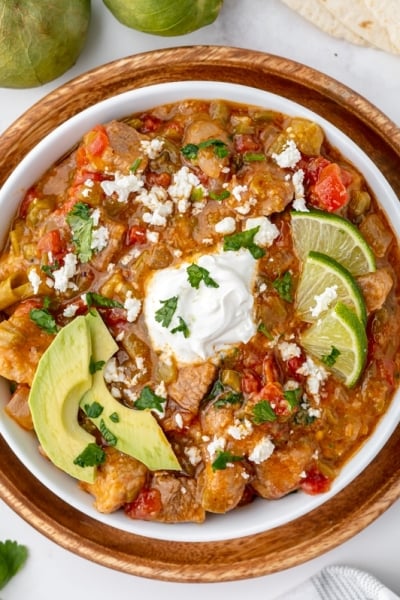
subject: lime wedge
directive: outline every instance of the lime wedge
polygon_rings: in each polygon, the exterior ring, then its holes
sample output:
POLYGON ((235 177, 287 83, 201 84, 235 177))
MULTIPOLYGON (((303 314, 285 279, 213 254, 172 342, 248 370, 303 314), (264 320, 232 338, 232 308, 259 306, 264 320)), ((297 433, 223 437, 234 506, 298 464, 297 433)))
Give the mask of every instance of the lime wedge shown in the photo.
POLYGON ((311 251, 305 259, 296 294, 296 311, 301 320, 312 322, 319 318, 339 301, 345 304, 354 310, 361 322, 365 325, 366 321, 366 308, 362 293, 355 280, 347 269, 330 257, 320 253, 311 251))
POLYGON ((376 267, 374 254, 357 228, 347 220, 337 215, 320 211, 305 212, 299 211, 291 213, 292 234, 295 248, 300 259, 304 261, 310 251, 317 251, 329 256, 345 267, 354 277, 374 271, 376 267))
POLYGON ((367 337, 364 327, 354 312, 342 302, 338 302, 325 316, 317 321, 301 334, 300 341, 305 350, 316 358, 323 361, 348 387, 352 387, 357 383, 365 364, 367 353, 367 337))

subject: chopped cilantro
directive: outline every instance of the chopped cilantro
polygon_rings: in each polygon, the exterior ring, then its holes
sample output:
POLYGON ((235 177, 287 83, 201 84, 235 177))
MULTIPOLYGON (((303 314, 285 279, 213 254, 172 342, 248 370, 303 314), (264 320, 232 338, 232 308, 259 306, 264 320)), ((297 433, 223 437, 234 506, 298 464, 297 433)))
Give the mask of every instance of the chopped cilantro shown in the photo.
POLYGON ((209 197, 213 200, 218 201, 222 201, 230 197, 230 192, 227 190, 223 190, 223 191, 219 193, 212 191, 209 192, 209 197))
POLYGON ((211 278, 208 270, 202 267, 195 264, 191 264, 187 269, 188 276, 188 280, 191 286, 198 289, 202 280, 207 287, 219 288, 219 284, 215 280, 211 278))
POLYGON ((79 260, 84 263, 89 261, 92 257, 93 251, 91 247, 92 239, 93 220, 90 215, 90 209, 89 205, 78 201, 67 215, 66 220, 72 231, 72 240, 76 247, 79 260))
POLYGON ((266 422, 271 422, 275 421, 277 417, 276 414, 268 401, 262 400, 256 404, 253 408, 253 422, 256 424, 260 424, 266 422))
POLYGON ((139 167, 142 161, 142 158, 137 158, 130 167, 131 168, 129 170, 133 173, 135 173, 139 167))
POLYGON ((49 265, 49 264, 41 266, 41 270, 47 275, 50 277, 52 277, 54 271, 60 268, 60 264, 58 260, 56 260, 53 264, 49 265))
POLYGON ((117 412, 113 412, 109 417, 112 422, 114 423, 118 423, 120 420, 119 416, 117 412))
POLYGON ((160 302, 163 306, 155 312, 155 317, 156 321, 161 323, 163 327, 168 327, 170 324, 173 316, 176 310, 179 297, 175 296, 165 300, 160 300, 160 302))
POLYGON ((313 423, 315 421, 316 417, 312 415, 309 414, 308 410, 304 409, 305 408, 301 408, 295 413, 294 418, 294 422, 298 425, 309 425, 313 423))
POLYGON ((219 158, 223 158, 227 156, 229 152, 226 143, 221 140, 217 139, 210 139, 199 143, 200 144, 188 144, 183 147, 181 151, 184 156, 189 159, 193 159, 197 158, 198 152, 200 149, 213 146, 215 155, 219 158))
POLYGON ((300 387, 292 390, 287 390, 283 392, 284 397, 288 403, 292 411, 296 406, 297 406, 300 400, 302 391, 300 387))
POLYGON ((282 277, 275 279, 272 285, 282 299, 288 302, 293 302, 293 281, 291 273, 287 270, 282 277))
POLYGON ((40 309, 32 308, 29 313, 30 318, 36 325, 42 329, 47 333, 52 334, 56 334, 59 329, 54 318, 46 308, 40 309))
POLYGON ((233 454, 227 451, 219 451, 215 460, 213 461, 212 466, 213 471, 218 470, 222 470, 226 469, 230 462, 231 463, 240 461, 244 460, 242 456, 233 455, 233 454))
POLYGON ((86 414, 89 418, 97 418, 102 414, 103 410, 103 406, 101 405, 97 402, 93 402, 92 404, 85 404, 84 406, 84 410, 86 414))
POLYGON ((330 354, 321 356, 321 359, 327 366, 332 367, 336 362, 336 361, 340 354, 340 352, 336 347, 332 346, 330 354))
POLYGON ((86 300, 86 303, 89 308, 93 306, 103 308, 123 308, 123 304, 118 301, 94 292, 87 292, 85 296, 86 300))
POLYGON ((270 340, 272 340, 274 339, 272 333, 267 329, 266 325, 262 322, 260 322, 257 328, 257 331, 262 334, 267 338, 270 340))
POLYGON ((178 332, 182 332, 183 334, 184 338, 188 338, 190 335, 190 331, 186 323, 183 319, 183 318, 179 316, 178 315, 179 325, 172 329, 170 333, 174 334, 178 332))
POLYGON ((262 258, 265 254, 265 250, 259 246, 254 243, 254 238, 259 230, 259 226, 242 232, 241 232, 224 237, 223 251, 238 250, 241 248, 245 248, 249 250, 253 257, 256 259, 262 258))
POLYGON ((75 458, 74 463, 82 468, 92 466, 97 466, 104 463, 106 457, 105 453, 101 447, 94 443, 89 443, 80 455, 75 458))
POLYGON ((101 371, 105 364, 104 360, 96 361, 95 362, 91 356, 89 366, 89 371, 92 375, 98 371, 101 371))
POLYGON ((100 419, 99 429, 103 437, 107 444, 111 446, 115 446, 117 443, 117 438, 108 428, 105 423, 103 419, 100 419))
POLYGON ((215 398, 222 393, 225 389, 223 384, 218 378, 214 383, 212 388, 208 397, 209 401, 215 398))
POLYGON ((5 586, 11 579, 22 567, 27 559, 28 553, 26 546, 19 544, 16 541, 6 540, 0 542, 0 589, 3 589, 5 586))
POLYGON ((227 391, 221 394, 217 400, 215 401, 214 406, 218 408, 222 407, 228 404, 241 404, 243 400, 243 394, 240 392, 227 391))
POLYGON ((263 161, 266 159, 265 154, 261 153, 250 152, 246 152, 243 154, 243 158, 244 162, 258 162, 263 161))
POLYGON ((142 390, 140 394, 138 399, 134 403, 134 408, 141 410, 150 409, 154 409, 162 413, 164 408, 163 405, 167 399, 157 395, 149 386, 145 386, 142 390))

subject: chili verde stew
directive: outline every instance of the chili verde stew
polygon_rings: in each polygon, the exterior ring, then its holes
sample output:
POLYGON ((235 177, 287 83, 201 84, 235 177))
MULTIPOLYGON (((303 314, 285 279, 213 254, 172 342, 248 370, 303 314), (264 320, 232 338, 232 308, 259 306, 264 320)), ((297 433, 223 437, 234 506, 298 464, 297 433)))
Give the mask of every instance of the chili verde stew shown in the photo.
POLYGON ((399 249, 394 234, 362 175, 328 142, 319 124, 258 107, 217 100, 184 100, 92 128, 69 154, 49 169, 25 195, 0 258, 0 375, 10 381, 11 397, 4 410, 23 428, 35 431, 42 456, 78 480, 81 488, 93 496, 96 509, 106 514, 122 509, 129 518, 172 523, 205 521, 207 513, 225 513, 258 497, 273 501, 297 490, 316 495, 327 491, 345 463, 373 432, 392 399, 398 381, 400 312, 398 271, 399 249))

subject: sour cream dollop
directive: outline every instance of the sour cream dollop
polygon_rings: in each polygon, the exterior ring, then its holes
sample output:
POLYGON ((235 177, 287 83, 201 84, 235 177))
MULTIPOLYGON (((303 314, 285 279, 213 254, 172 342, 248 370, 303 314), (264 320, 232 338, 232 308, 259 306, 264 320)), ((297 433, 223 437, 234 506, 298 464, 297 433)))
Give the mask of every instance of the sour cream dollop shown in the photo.
POLYGON ((153 347, 156 352, 172 353, 179 363, 194 363, 203 361, 214 356, 220 351, 225 350, 239 343, 247 343, 256 332, 253 311, 254 304, 253 289, 257 263, 248 250, 243 249, 236 251, 221 252, 198 256, 191 262, 184 262, 177 266, 156 271, 148 281, 144 304, 144 316, 153 347), (208 287, 202 280, 197 289, 190 284, 187 269, 191 264, 195 264, 207 270, 211 278, 217 283, 219 287, 208 287), (156 313, 163 306, 161 302, 177 296, 177 305, 170 324, 166 327, 156 320, 156 313), (179 316, 184 321, 190 332, 186 338, 180 330, 172 334, 172 330, 180 325, 179 316))

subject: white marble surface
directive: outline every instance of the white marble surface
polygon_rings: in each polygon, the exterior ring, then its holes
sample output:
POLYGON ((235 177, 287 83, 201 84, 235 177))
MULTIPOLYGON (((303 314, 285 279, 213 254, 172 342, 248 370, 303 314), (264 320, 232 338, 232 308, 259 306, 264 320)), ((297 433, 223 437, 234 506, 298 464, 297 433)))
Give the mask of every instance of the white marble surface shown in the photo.
MULTIPOLYGON (((217 22, 192 34, 174 38, 163 38, 139 33, 122 26, 111 15, 100 0, 92 0, 93 16, 88 42, 76 65, 62 77, 42 87, 29 90, 12 90, 0 89, 0 132, 4 130, 29 107, 59 85, 87 70, 120 57, 157 48, 199 44, 225 45, 248 48, 291 58, 322 71, 346 84, 375 104, 396 123, 400 124, 400 56, 389 55, 377 50, 353 46, 343 41, 332 39, 293 13, 278 0, 226 0, 217 22)), ((177 584, 147 580, 110 570, 65 551, 29 526, 0 501, 0 539, 13 538, 29 547, 29 558, 23 570, 0 592, 2 600, 20 600, 25 597, 34 600, 61 600, 116 597, 123 600, 141 596, 166 598, 201 600, 206 592, 210 600, 228 596, 233 600, 246 596, 271 600, 307 578, 325 565, 334 564, 348 564, 370 571, 400 595, 399 557, 400 553, 400 502, 395 503, 389 510, 366 529, 345 543, 318 558, 290 570, 260 578, 228 583, 202 584, 177 584)))

